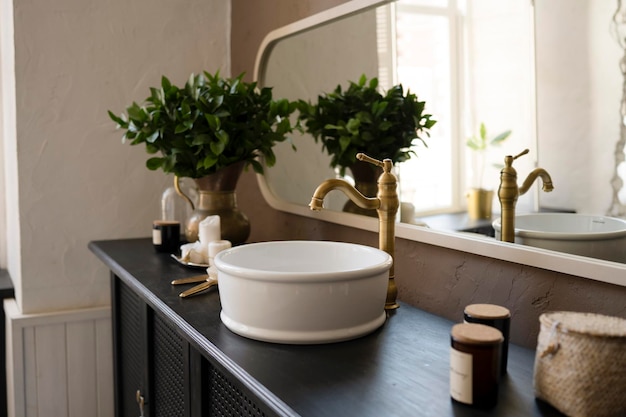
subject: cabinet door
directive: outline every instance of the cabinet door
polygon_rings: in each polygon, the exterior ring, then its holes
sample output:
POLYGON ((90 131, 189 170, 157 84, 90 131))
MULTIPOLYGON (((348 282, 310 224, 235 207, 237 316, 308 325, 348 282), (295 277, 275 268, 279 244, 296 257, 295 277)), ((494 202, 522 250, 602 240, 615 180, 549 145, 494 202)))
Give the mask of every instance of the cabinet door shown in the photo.
POLYGON ((150 368, 151 372, 150 403, 151 417, 184 417, 189 416, 189 378, 188 374, 189 364, 189 346, 170 323, 159 314, 152 313, 151 334, 149 346, 151 351, 148 355, 151 359, 150 368))
POLYGON ((203 356, 180 332, 174 323, 164 313, 153 311, 135 291, 112 273, 112 305, 114 356, 115 407, 117 417, 201 417, 205 416, 228 417, 269 417, 277 415, 240 381, 229 373, 211 358, 203 356), (143 413, 138 400, 139 396, 143 402, 143 413))
POLYGON ((156 313, 130 288, 114 275, 112 281, 112 300, 114 339, 114 369, 116 404, 116 416, 175 417, 188 417, 192 415, 190 408, 189 345, 167 318, 156 313))
POLYGON ((114 371, 116 416, 139 416, 141 412, 137 400, 138 394, 145 398, 147 386, 147 372, 148 366, 146 352, 146 327, 147 307, 140 298, 116 277, 112 274, 112 306, 114 353, 114 371))

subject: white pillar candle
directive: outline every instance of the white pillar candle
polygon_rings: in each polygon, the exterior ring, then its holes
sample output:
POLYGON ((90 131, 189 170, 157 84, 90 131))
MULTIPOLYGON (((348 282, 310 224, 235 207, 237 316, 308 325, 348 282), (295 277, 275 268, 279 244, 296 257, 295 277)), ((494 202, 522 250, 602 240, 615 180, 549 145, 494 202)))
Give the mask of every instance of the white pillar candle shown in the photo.
POLYGON ((216 255, 220 252, 227 249, 231 248, 232 246, 231 242, 227 240, 219 240, 217 241, 210 241, 208 247, 209 265, 213 265, 213 260, 216 255))
POLYGON ((207 217, 199 223, 199 241, 205 245, 209 245, 209 242, 221 240, 221 226, 220 219, 219 215, 212 215, 207 217))

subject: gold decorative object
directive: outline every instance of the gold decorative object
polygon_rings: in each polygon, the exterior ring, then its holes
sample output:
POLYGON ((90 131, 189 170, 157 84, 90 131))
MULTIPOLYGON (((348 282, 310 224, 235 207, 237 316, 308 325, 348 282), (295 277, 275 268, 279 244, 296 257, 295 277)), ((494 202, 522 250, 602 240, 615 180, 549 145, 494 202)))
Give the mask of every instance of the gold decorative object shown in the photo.
POLYGON ((508 155, 504 157, 505 167, 501 170, 500 181, 500 185, 498 191, 498 195, 501 206, 501 241, 514 242, 515 216, 516 203, 519 196, 525 194, 537 178, 540 177, 543 183, 542 191, 549 192, 553 191, 553 186, 551 178, 547 171, 542 168, 537 168, 532 171, 524 181, 520 188, 517 184, 517 171, 512 167, 513 161, 529 152, 526 148, 524 151, 515 156, 508 155))
POLYGON ((179 296, 181 298, 186 298, 200 293, 208 289, 218 285, 217 278, 213 276, 209 276, 204 282, 193 287, 180 293, 179 296))
MULTIPOLYGON (((395 245, 395 219, 400 204, 397 192, 397 177, 391 172, 393 164, 389 158, 381 161, 372 158, 362 153, 357 153, 356 158, 382 168, 383 172, 378 179, 378 192, 376 197, 367 197, 362 194, 353 186, 343 179, 330 179, 325 181, 317 187, 309 205, 312 210, 322 210, 324 197, 332 190, 340 190, 359 206, 364 209, 377 209, 379 221, 379 248, 387 253, 394 259, 395 245)), ((394 264, 392 264, 389 273, 389 279, 385 309, 390 310, 397 309, 399 305, 396 300, 397 296, 397 288, 395 282, 394 264)))
POLYGON ((492 190, 480 189, 470 189, 467 195, 468 203, 468 212, 469 218, 473 220, 484 219, 491 219, 492 215, 492 205, 494 192, 492 190))
POLYGON ((185 278, 177 279, 171 281, 171 285, 179 285, 193 283, 198 283, 203 282, 207 280, 208 276, 207 274, 201 274, 203 275, 199 275, 185 278))
POLYGON ((179 187, 179 177, 175 177, 174 183, 177 193, 191 205, 193 211, 185 226, 185 235, 188 242, 194 242, 198 240, 198 233, 199 223, 210 215, 220 215, 221 239, 230 241, 234 245, 244 243, 250 234, 250 223, 246 215, 238 209, 235 191, 237 183, 244 167, 244 161, 226 167, 213 174, 200 178, 194 179, 198 190, 198 202, 197 207, 179 187))

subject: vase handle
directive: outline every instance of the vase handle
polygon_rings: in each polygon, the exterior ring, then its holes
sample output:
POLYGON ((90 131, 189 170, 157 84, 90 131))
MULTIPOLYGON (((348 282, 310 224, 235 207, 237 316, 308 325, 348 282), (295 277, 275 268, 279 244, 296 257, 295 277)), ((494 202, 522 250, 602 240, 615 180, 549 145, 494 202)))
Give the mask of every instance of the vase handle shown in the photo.
POLYGON ((190 198, 181 190, 179 182, 179 177, 175 175, 174 180, 174 186, 177 193, 180 196, 190 204, 192 210, 196 210, 194 204, 190 198))

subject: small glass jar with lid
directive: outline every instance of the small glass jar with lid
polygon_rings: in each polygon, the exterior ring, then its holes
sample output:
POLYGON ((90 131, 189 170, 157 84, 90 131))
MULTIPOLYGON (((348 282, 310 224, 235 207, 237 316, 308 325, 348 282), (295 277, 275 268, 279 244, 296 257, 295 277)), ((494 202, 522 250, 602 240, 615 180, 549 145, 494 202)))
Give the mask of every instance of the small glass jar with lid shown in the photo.
POLYGON ((471 323, 460 323, 452 326, 451 335, 450 366, 450 394, 453 400, 461 403, 479 408, 491 408, 497 404, 498 390, 500 375, 500 357, 503 338, 502 333, 497 329, 486 325, 471 323))
POLYGON ((476 323, 494 327, 501 331, 503 338, 500 371, 501 375, 507 374, 508 351, 511 315, 509 309, 505 307, 493 304, 470 304, 464 310, 464 321, 468 323, 476 323))

